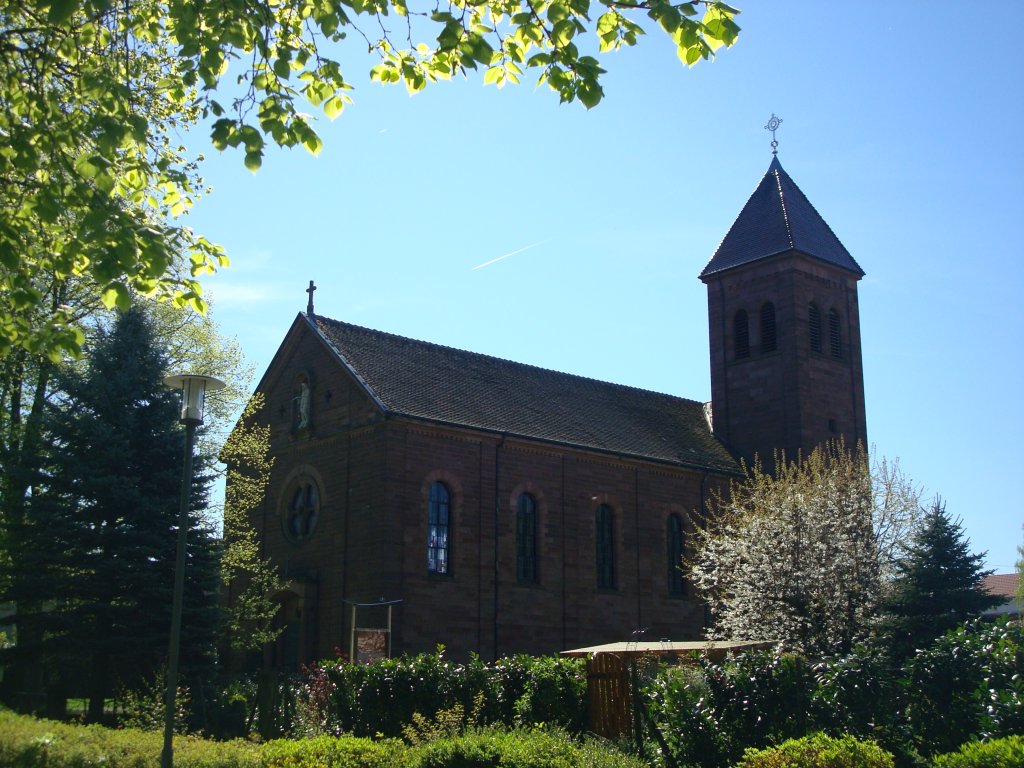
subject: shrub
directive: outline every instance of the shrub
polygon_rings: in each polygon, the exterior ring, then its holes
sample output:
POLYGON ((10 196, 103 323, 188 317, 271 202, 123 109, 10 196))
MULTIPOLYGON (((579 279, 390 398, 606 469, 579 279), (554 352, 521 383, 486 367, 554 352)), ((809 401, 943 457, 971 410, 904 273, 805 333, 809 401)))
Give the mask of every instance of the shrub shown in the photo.
POLYGON ((320 736, 301 740, 278 740, 269 742, 260 749, 261 768, 390 768, 400 763, 404 746, 395 740, 374 741, 367 738, 320 736))
MULTIPOLYGON (((102 766, 106 768, 135 768, 158 765, 162 746, 162 734, 128 729, 112 730, 96 725, 82 726, 35 719, 0 710, 0 765, 10 768, 81 768, 85 766, 102 766)), ((258 746, 242 742, 211 742, 192 737, 176 737, 174 743, 174 760, 176 768, 257 768, 259 761, 258 746)))
POLYGON ((574 742, 566 732, 558 729, 526 729, 506 730, 484 729, 426 743, 410 750, 407 765, 411 768, 644 768, 645 764, 637 758, 618 751, 606 745, 594 741, 574 742))
POLYGON ((486 665, 476 656, 464 665, 448 661, 439 653, 381 660, 368 665, 339 663, 325 664, 323 668, 335 689, 331 697, 333 723, 343 731, 362 736, 382 735, 396 738, 416 714, 427 720, 434 720, 439 712, 452 710, 457 705, 474 714, 474 722, 481 725, 497 724, 512 727, 537 723, 556 724, 575 732, 582 732, 586 721, 586 687, 584 663, 577 659, 519 656, 503 659, 493 665, 486 665))
POLYGON ((1003 622, 995 623, 975 621, 949 633, 910 659, 905 667, 905 715, 922 755, 951 752, 966 742, 982 737, 996 738, 1024 732, 1024 682, 1020 673, 1024 668, 1024 627, 1003 622))
POLYGON ((961 746, 959 751, 936 756, 933 760, 934 768, 1019 768, 1024 765, 1024 736, 1017 735, 986 742, 970 742, 961 746))
POLYGON ((747 747, 757 747, 804 735, 814 729, 811 694, 816 685, 809 665, 800 657, 769 652, 747 654, 721 664, 702 660, 698 668, 673 668, 657 677, 646 689, 644 698, 648 705, 648 713, 663 739, 673 761, 683 764, 691 763, 711 768, 733 764, 747 747))
POLYGON ((848 735, 836 738, 817 733, 802 738, 788 740, 777 746, 763 749, 748 749, 736 768, 894 768, 892 756, 872 742, 862 741, 848 735))

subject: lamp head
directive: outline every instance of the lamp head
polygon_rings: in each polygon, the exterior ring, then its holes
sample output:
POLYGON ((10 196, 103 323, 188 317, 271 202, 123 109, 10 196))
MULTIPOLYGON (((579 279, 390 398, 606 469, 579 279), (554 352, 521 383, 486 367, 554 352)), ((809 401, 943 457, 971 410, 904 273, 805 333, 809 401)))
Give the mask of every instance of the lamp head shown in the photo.
POLYGON ((184 423, 202 424, 203 420, 205 401, 205 392, 223 389, 226 383, 212 376, 186 374, 169 376, 164 379, 164 384, 169 388, 182 390, 182 398, 180 420, 184 423))

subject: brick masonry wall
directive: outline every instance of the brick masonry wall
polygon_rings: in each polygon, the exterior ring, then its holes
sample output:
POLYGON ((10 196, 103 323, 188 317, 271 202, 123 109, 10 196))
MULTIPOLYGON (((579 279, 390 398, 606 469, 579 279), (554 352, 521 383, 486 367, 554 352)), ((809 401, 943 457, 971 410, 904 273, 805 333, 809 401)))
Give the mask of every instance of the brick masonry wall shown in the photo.
MULTIPOLYGON (((699 524, 703 496, 724 479, 698 470, 664 466, 408 420, 384 419, 375 405, 311 333, 291 335, 263 381, 275 460, 267 501, 254 517, 267 553, 279 564, 291 584, 282 598, 296 609, 301 661, 306 662, 348 650, 352 616, 347 601, 402 600, 393 613, 393 651, 430 651, 442 643, 454 659, 476 652, 487 658, 519 652, 542 653, 634 637, 634 630, 645 629, 644 639, 698 639, 705 612, 691 594, 669 595, 666 520, 678 513, 689 531, 699 524), (426 559, 428 492, 434 480, 445 482, 453 493, 450 575, 428 574, 426 559), (526 491, 536 499, 538 516, 538 581, 525 585, 516 579, 516 500, 526 491), (321 493, 320 514, 313 534, 299 542, 285 534, 283 521, 297 477, 314 477, 321 493), (616 586, 610 590, 597 589, 595 511, 604 502, 614 510, 616 586), (311 382, 311 426, 296 433, 292 428, 291 404, 295 382, 303 376, 311 382)), ((359 626, 383 626, 385 611, 365 608, 358 617, 359 626)), ((267 663, 280 663, 284 650, 268 653, 267 663)))
POLYGON ((779 447, 791 457, 841 434, 851 446, 858 441, 867 443, 856 276, 817 260, 792 253, 735 269, 708 280, 709 319, 714 420, 716 434, 734 450, 749 461, 756 453, 766 460, 779 447), (765 301, 773 302, 776 311, 777 351, 761 353, 760 308, 765 301), (747 310, 750 330, 750 357, 735 358, 733 319, 739 309, 747 310), (841 320, 842 358, 834 359, 829 352, 828 311, 836 308, 841 320), (814 301, 822 312, 822 352, 811 351, 808 304, 814 301))

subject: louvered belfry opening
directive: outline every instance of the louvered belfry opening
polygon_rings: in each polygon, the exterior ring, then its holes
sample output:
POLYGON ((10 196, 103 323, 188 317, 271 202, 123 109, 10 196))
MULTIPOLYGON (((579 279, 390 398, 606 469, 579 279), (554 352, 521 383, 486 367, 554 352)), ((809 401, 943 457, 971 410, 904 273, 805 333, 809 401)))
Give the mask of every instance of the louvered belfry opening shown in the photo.
POLYGON ((749 338, 749 327, 748 316, 745 310, 738 310, 734 317, 734 354, 736 359, 748 358, 750 353, 749 338))
POLYGON ((822 340, 821 313, 819 307, 813 302, 808 305, 808 316, 809 342, 811 351, 818 353, 822 353, 822 340))
POLYGON ((762 306, 760 312, 761 334, 761 353, 775 352, 777 348, 777 342, 775 308, 773 302, 765 302, 762 306))
POLYGON ((829 327, 830 353, 832 357, 838 359, 842 358, 842 352, 840 330, 840 320, 839 313, 833 308, 829 313, 829 327))

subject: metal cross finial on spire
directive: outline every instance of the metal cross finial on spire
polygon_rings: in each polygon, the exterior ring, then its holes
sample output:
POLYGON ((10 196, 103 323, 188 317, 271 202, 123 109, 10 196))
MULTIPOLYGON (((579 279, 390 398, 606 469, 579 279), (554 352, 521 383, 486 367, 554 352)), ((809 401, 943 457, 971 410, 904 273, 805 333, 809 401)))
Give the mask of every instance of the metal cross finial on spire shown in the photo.
POLYGON ((312 280, 309 281, 309 286, 305 291, 309 296, 307 304, 306 313, 309 317, 314 315, 314 293, 317 288, 312 280))
POLYGON ((772 139, 771 146, 773 155, 777 155, 777 150, 778 144, 775 133, 782 121, 782 119, 778 117, 773 113, 772 113, 771 117, 764 128, 772 132, 772 139))

